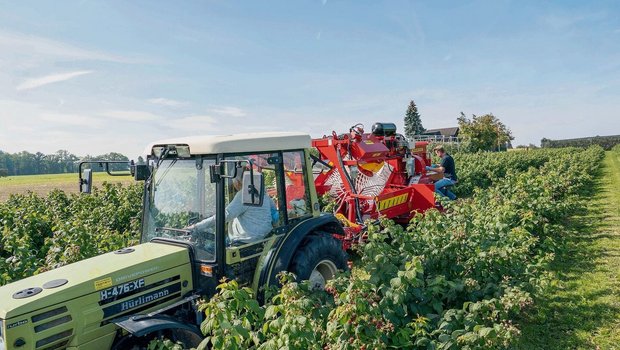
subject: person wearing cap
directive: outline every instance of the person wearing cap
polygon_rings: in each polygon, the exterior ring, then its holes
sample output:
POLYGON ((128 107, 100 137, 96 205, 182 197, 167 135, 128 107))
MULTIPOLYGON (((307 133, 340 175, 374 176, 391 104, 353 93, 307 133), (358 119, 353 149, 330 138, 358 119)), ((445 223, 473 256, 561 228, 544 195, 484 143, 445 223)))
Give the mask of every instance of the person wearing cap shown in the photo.
POLYGON ((456 200, 456 195, 450 191, 449 186, 452 186, 456 184, 458 180, 456 173, 455 164, 454 160, 451 155, 447 153, 442 145, 438 145, 433 150, 438 157, 440 157, 440 164, 425 168, 428 170, 437 170, 444 173, 444 178, 435 182, 435 192, 452 200, 456 200))
MULTIPOLYGON (((265 237, 273 228, 272 221, 278 221, 273 213, 277 213, 277 208, 273 200, 265 191, 262 206, 252 206, 244 205, 242 201, 243 170, 237 172, 237 176, 232 179, 232 184, 237 192, 225 209, 225 219, 227 223, 232 222, 229 227, 228 238, 230 242, 238 241, 245 242, 249 242, 259 240, 265 237)), ((207 228, 214 227, 216 222, 215 215, 187 227, 186 229, 199 232, 206 231, 207 228)))

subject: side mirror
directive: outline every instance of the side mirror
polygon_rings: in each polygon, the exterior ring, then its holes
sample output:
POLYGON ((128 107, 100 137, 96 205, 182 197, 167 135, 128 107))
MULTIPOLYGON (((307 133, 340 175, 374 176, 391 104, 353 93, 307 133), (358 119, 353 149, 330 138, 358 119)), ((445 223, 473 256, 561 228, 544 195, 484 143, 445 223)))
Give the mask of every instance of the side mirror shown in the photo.
POLYGON ((134 177, 135 181, 140 181, 147 180, 150 175, 150 170, 148 165, 144 164, 139 164, 133 165, 132 163, 131 168, 131 172, 134 177))
POLYGON ((82 175, 80 179, 80 192, 90 194, 92 189, 92 169, 84 169, 82 173, 82 175))
POLYGON ((262 206, 264 194, 264 183, 263 174, 261 173, 247 171, 243 174, 242 187, 242 201, 243 205, 254 206, 262 206))

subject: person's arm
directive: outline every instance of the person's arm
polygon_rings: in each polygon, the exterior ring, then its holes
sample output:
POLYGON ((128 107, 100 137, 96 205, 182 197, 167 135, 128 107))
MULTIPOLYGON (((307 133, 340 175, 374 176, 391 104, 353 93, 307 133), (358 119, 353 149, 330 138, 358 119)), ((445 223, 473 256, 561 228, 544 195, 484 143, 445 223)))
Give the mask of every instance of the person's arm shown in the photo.
POLYGON ((442 165, 434 164, 431 166, 426 166, 426 170, 428 171, 441 172, 445 172, 445 168, 442 165))
MULTIPOLYGON (((247 208, 241 202, 241 192, 239 191, 234 197, 232 201, 227 205, 225 212, 225 221, 227 222, 242 214, 247 208)), ((193 225, 189 226, 185 228, 192 230, 195 229, 199 231, 203 231, 210 227, 215 225, 216 216, 213 215, 193 225)))
POLYGON ((205 231, 207 228, 212 227, 215 225, 215 221, 216 219, 215 215, 213 215, 195 224, 191 225, 187 227, 186 228, 190 230, 205 231))
POLYGON ((244 206, 242 202, 242 192, 238 191, 235 195, 231 201, 227 206, 225 212, 226 222, 227 222, 241 215, 247 210, 248 206, 244 206))
POLYGON ((438 172, 440 172, 445 173, 446 169, 447 156, 445 156, 441 158, 440 163, 436 168, 438 172))

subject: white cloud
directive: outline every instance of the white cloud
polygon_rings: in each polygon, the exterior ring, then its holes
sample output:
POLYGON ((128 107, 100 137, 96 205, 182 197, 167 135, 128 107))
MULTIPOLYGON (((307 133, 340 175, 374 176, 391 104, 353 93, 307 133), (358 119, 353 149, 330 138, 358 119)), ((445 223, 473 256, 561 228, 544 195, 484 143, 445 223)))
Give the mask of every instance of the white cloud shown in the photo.
MULTIPOLYGON (((143 63, 148 60, 141 58, 134 58, 125 56, 115 55, 99 51, 86 49, 70 44, 38 36, 0 30, 0 52, 15 54, 30 55, 29 59, 38 59, 44 61, 50 56, 69 60, 84 60, 103 61, 121 63, 143 63)), ((148 62, 153 61, 149 57, 148 62)))
POLYGON ((83 49, 73 45, 58 41, 36 36, 4 31, 0 30, 0 51, 15 54, 34 56, 53 56, 66 59, 81 60, 91 60, 106 61, 122 63, 135 63, 136 61, 122 56, 114 55, 92 50, 83 49))
POLYGON ((87 127, 98 127, 102 125, 101 119, 95 118, 88 116, 75 114, 53 113, 43 113, 39 116, 41 120, 57 124, 70 125, 74 126, 87 127))
POLYGON ((213 126, 215 125, 217 121, 214 117, 207 115, 194 115, 181 118, 175 119, 173 123, 168 124, 167 126, 175 129, 190 132, 199 133, 213 130, 213 126))
POLYGON ((165 98, 152 98, 147 101, 151 103, 157 105, 169 107, 177 107, 187 105, 187 103, 171 99, 165 98))
POLYGON ((93 71, 76 71, 74 72, 62 73, 49 75, 38 78, 28 79, 16 87, 17 91, 27 90, 40 87, 46 85, 50 84, 69 80, 74 78, 80 76, 88 74, 93 73, 93 71))
POLYGON ((247 113, 243 110, 241 108, 228 106, 219 106, 221 107, 216 107, 212 108, 208 111, 212 114, 225 117, 243 117, 247 116, 247 113))
POLYGON ((97 114, 100 116, 108 118, 126 121, 134 122, 147 121, 151 121, 161 119, 161 117, 152 113, 143 111, 133 110, 112 110, 108 111, 105 111, 97 114))

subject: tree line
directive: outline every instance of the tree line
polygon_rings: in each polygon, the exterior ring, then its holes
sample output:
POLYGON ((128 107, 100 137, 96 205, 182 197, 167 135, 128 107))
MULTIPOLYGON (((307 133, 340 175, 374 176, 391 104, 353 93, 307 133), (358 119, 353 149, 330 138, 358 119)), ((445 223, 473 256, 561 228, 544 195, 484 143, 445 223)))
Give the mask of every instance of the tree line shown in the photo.
POLYGON ((602 147, 606 150, 610 150, 616 145, 620 144, 620 135, 612 135, 610 136, 600 136, 577 138, 571 139, 553 140, 545 138, 541 139, 541 147, 546 148, 576 147, 586 148, 594 145, 598 145, 602 147))
MULTIPOLYGON (((79 157, 65 150, 60 150, 51 154, 44 154, 40 152, 32 153, 25 151, 14 153, 8 153, 0 150, 0 177, 4 176, 25 175, 49 174, 70 173, 74 173, 78 171, 78 165, 80 161, 92 160, 96 159, 105 160, 126 161, 130 160, 125 155, 113 152, 96 156, 91 156, 79 157)), ((94 171, 101 171, 95 167, 94 171)))

